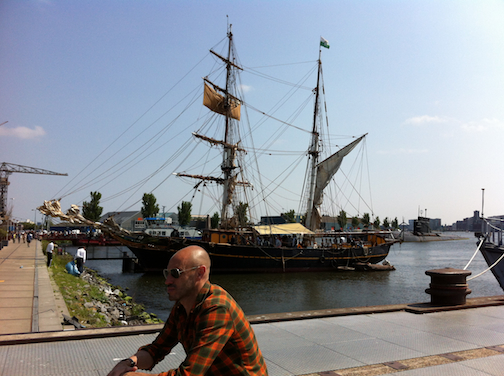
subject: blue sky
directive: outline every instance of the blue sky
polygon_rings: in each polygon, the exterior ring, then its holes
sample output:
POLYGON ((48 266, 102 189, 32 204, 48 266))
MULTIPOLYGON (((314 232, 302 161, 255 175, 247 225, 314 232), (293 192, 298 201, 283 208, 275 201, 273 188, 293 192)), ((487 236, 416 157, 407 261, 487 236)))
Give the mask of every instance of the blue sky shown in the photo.
MULTIPOLYGON (((276 71, 283 79, 295 82, 316 63, 321 35, 328 40, 332 48, 323 51, 324 80, 331 133, 338 135, 368 135, 366 143, 374 215, 408 220, 417 216, 419 208, 449 224, 481 209, 481 189, 485 187, 485 215, 504 214, 504 203, 500 195, 504 177, 499 168, 504 131, 504 7, 503 1, 226 1, 31 1, 3 0, 0 5, 0 124, 0 152, 1 161, 66 173, 68 177, 13 173, 9 178, 8 202, 18 220, 34 219, 34 209, 48 199, 63 197, 63 209, 89 199, 89 191, 102 191, 105 211, 139 209, 142 194, 153 189, 159 204, 174 212, 184 195, 172 178, 163 183, 164 176, 124 195, 114 195, 160 167, 181 143, 151 146, 151 156, 107 184, 92 180, 106 164, 123 159, 134 147, 130 141, 143 142, 153 135, 175 140, 180 128, 165 129, 169 118, 163 117, 158 129, 154 123, 208 72, 208 50, 223 41, 229 19, 241 63, 246 67, 277 66, 276 71), (185 76, 191 77, 187 86, 174 86, 185 76), (147 116, 142 115, 155 104, 147 116)), ((247 90, 247 101, 266 111, 270 99, 282 95, 256 77, 243 74, 243 85, 247 90)), ((298 151, 306 147, 308 141, 299 134, 276 141, 298 151)), ((278 211, 296 209, 293 196, 278 200, 278 211)), ((193 214, 215 210, 193 202, 193 214)), ((309 119, 300 118, 296 125, 310 129, 309 119)), ((272 173, 281 164, 267 163, 272 173)), ((173 171, 168 168, 163 173, 167 176, 173 171)), ((195 114, 203 116, 203 108, 195 114)))

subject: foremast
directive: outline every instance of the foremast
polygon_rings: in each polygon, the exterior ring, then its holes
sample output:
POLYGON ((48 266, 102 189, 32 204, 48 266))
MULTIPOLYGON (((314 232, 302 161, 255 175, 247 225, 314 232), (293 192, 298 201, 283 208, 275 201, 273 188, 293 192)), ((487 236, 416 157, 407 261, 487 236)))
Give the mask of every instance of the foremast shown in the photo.
POLYGON ((235 226, 231 212, 236 185, 237 186, 250 186, 250 182, 238 180, 239 172, 235 171, 240 170, 236 163, 237 152, 246 152, 239 145, 237 127, 241 117, 241 101, 235 94, 234 89, 236 82, 236 72, 243 69, 236 64, 233 51, 233 36, 230 25, 227 35, 228 37, 228 46, 227 57, 224 57, 211 50, 209 51, 226 65, 226 82, 224 88, 219 87, 207 78, 204 78, 204 97, 203 104, 211 110, 225 117, 225 127, 223 140, 217 140, 206 136, 193 133, 194 136, 212 144, 221 146, 223 150, 223 158, 221 166, 222 177, 215 177, 177 173, 178 176, 184 176, 202 180, 203 181, 213 181, 223 186, 223 190, 220 215, 221 219, 221 227, 227 228, 235 226))

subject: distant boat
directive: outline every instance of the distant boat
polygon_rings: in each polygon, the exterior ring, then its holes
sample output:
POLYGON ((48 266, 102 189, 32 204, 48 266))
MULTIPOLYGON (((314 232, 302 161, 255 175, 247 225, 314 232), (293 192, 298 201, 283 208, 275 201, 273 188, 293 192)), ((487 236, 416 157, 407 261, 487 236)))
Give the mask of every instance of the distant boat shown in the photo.
POLYGON ((442 232, 433 232, 430 227, 430 218, 424 217, 419 216, 414 222, 413 231, 402 230, 398 235, 398 238, 403 242, 420 242, 441 241, 456 240, 460 240, 467 239, 460 236, 456 235, 447 234, 442 232))
MULTIPOLYGON (((146 218, 141 221, 143 223, 143 232, 147 235, 151 236, 168 237, 177 237, 189 239, 195 239, 200 240, 202 237, 202 232, 193 227, 188 227, 176 225, 167 222, 166 218, 146 218)), ((136 221, 136 226, 140 221, 136 221)))

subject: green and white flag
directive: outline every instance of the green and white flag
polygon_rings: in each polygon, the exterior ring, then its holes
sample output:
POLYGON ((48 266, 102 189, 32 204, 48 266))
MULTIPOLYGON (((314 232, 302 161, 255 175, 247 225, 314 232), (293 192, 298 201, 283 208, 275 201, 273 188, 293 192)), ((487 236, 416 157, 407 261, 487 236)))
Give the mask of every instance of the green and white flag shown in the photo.
POLYGON ((330 48, 329 43, 327 40, 322 37, 321 36, 320 46, 324 47, 329 49, 330 48))

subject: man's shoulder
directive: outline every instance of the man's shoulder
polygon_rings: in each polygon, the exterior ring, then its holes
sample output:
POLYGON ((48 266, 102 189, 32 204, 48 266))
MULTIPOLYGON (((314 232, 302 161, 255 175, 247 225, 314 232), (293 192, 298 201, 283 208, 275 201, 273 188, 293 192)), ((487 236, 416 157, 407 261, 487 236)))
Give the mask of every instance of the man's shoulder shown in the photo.
POLYGON ((204 300, 203 303, 205 307, 215 306, 224 308, 228 310, 234 310, 238 309, 241 310, 236 302, 233 298, 225 289, 218 285, 210 284, 209 291, 208 289, 208 294, 204 300))

